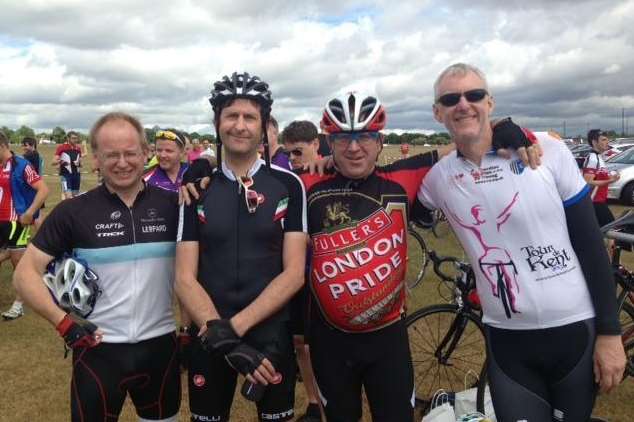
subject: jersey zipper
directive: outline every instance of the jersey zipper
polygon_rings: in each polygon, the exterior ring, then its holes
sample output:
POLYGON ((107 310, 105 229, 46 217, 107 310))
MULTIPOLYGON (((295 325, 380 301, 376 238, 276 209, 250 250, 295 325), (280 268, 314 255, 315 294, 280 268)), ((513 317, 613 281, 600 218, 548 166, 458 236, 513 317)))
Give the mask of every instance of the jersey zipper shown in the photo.
MULTIPOLYGON (((134 302, 136 302, 138 294, 138 279, 137 275, 138 269, 137 267, 138 263, 136 247, 137 242, 136 239, 136 231, 134 219, 134 214, 132 208, 128 207, 127 206, 131 220, 132 234, 133 237, 132 242, 135 255, 133 261, 132 288, 132 293, 134 302)), ((136 343, 138 333, 136 327, 138 326, 137 321, 137 313, 136 311, 137 307, 133 305, 132 310, 132 316, 131 320, 133 323, 130 328, 130 338, 131 342, 136 343)))

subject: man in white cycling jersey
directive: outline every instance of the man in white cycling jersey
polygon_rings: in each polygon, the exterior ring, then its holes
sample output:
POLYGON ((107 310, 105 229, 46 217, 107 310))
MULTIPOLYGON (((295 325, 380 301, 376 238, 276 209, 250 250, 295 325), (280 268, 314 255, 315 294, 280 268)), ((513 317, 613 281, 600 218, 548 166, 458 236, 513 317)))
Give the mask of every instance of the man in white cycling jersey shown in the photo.
POLYGON ((105 115, 96 122, 90 133, 91 147, 103 179, 102 184, 84 194, 61 202, 49 215, 27 249, 14 274, 14 284, 26 303, 53 325, 73 353, 71 400, 71 420, 75 422, 92 421, 117 421, 128 393, 141 421, 176 422, 180 403, 180 376, 172 302, 178 207, 176 193, 144 183, 142 176, 148 148, 143 127, 137 119, 127 114, 114 112, 105 115), (97 297, 92 313, 82 318, 61 308, 53 299, 42 280, 48 262, 69 255, 82 259, 98 275, 97 284, 102 293, 97 297))
POLYGON ((495 105, 484 74, 474 66, 458 63, 443 70, 434 86, 434 117, 447 128, 458 148, 430 170, 419 191, 418 198, 426 207, 442 209, 465 250, 474 269, 486 326, 491 392, 498 421, 574 421, 589 420, 596 392, 595 381, 603 391, 610 391, 621 379, 625 363, 617 316, 614 284, 586 185, 572 156, 563 144, 546 135, 538 139, 545 153, 538 169, 526 168, 518 159, 504 160, 491 153, 493 132, 489 120, 495 105))

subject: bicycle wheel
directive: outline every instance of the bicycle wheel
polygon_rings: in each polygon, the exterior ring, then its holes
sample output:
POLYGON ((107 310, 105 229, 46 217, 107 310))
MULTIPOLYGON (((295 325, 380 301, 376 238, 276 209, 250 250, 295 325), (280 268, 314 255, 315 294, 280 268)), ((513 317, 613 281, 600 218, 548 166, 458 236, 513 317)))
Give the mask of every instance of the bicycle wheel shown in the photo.
MULTIPOLYGON (((437 390, 442 389, 449 391, 460 391, 465 388, 465 379, 468 373, 481 374, 485 361, 485 341, 482 323, 477 315, 452 304, 442 304, 426 307, 418 310, 409 316, 406 321, 409 338, 416 390, 416 405, 424 411, 429 407, 432 397, 437 390)), ((474 388, 475 384, 466 386, 468 388, 474 388)))
POLYGON ((408 240, 407 238, 408 251, 406 277, 406 285, 410 290, 415 288, 423 279, 428 263, 427 248, 423 238, 415 229, 410 227, 408 230, 408 240))
POLYGON ((620 311, 619 316, 623 341, 627 359, 627 363, 624 375, 624 377, 628 375, 634 377, 634 306, 626 302, 625 301, 620 311))

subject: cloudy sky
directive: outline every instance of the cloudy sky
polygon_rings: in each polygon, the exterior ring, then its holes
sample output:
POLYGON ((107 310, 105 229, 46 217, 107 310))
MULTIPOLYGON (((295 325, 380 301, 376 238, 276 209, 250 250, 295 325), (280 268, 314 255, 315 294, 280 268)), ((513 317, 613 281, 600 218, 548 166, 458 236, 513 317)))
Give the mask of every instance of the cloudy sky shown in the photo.
POLYGON ((212 82, 236 70, 247 71, 269 82, 275 98, 274 112, 283 124, 299 118, 318 121, 321 108, 328 99, 345 90, 360 89, 377 94, 387 106, 389 129, 442 130, 431 114, 433 80, 444 67, 460 60, 477 65, 486 73, 497 104, 496 116, 510 115, 524 125, 539 130, 553 128, 570 136, 587 131, 588 126, 621 131, 621 110, 625 108, 626 124, 634 132, 634 1, 600 0, 479 0, 384 0, 366 1, 198 0, 107 1, 61 0, 0 0, 0 124, 15 128, 23 124, 48 131, 55 126, 85 130, 102 114, 112 110, 126 110, 140 117, 146 126, 174 126, 190 131, 211 132, 211 114, 207 99, 212 82))

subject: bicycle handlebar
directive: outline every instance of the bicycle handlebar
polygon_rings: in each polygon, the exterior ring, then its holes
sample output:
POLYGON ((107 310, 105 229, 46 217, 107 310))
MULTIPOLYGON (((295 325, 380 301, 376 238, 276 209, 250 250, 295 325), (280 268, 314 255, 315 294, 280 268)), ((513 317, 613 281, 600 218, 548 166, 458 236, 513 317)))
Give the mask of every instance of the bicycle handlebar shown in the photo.
POLYGON ((624 233, 626 232, 621 232, 613 230, 610 230, 604 233, 605 237, 616 240, 631 244, 634 244, 634 234, 624 233))
POLYGON ((437 255, 435 251, 431 250, 428 254, 433 264, 434 271, 442 280, 455 283, 459 280, 457 277, 451 277, 441 271, 440 267, 443 263, 452 262, 461 272, 468 273, 470 269, 470 265, 460 261, 455 257, 446 257, 437 255))

